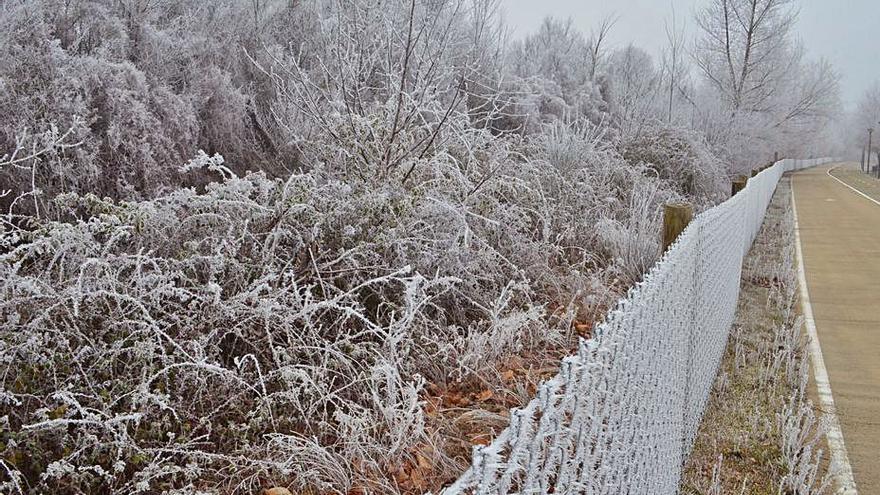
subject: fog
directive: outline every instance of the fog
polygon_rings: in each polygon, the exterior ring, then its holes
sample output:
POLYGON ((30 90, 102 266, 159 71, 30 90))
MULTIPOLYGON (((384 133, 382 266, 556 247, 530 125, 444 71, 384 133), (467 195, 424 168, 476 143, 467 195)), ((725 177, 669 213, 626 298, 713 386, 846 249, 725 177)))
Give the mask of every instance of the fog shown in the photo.
MULTIPOLYGON (((829 59, 842 76, 841 89, 843 102, 850 110, 872 82, 880 78, 880 2, 869 0, 801 0, 799 21, 795 29, 811 58, 823 57, 829 59)), ((522 36, 537 28, 544 17, 571 18, 582 31, 588 32, 609 15, 618 18, 610 37, 615 46, 632 43, 656 55, 665 42, 665 21, 671 21, 673 10, 680 26, 684 27, 691 39, 694 33, 694 10, 704 4, 706 0, 620 0, 613 2, 602 0, 553 0, 549 2, 537 2, 533 0, 506 0, 504 4, 506 20, 514 37, 522 36)))

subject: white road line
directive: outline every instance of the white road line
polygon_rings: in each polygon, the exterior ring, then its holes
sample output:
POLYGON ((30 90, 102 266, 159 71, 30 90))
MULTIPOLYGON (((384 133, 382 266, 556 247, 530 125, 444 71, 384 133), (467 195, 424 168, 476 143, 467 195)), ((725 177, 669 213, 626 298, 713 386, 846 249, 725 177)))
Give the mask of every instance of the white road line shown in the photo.
POLYGON ((830 454, 830 460, 829 471, 835 481, 836 489, 835 494, 844 495, 858 495, 857 489, 834 402, 830 382, 822 353, 809 296, 805 273, 794 189, 794 178, 791 178, 791 200, 794 219, 795 240, 802 311, 809 339, 809 348, 820 405, 828 425, 827 437, 830 454))
POLYGON ((836 170, 840 166, 836 166, 828 169, 826 172, 827 175, 848 188, 865 198, 869 200, 878 205, 880 205, 880 202, 873 198, 867 195, 861 191, 853 187, 831 174, 832 171, 836 170))

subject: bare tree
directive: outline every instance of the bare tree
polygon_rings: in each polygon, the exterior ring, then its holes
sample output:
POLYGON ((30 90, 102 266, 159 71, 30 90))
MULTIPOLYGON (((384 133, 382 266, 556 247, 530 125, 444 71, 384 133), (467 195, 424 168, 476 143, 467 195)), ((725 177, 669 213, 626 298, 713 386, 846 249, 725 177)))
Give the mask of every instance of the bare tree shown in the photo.
MULTIPOLYGON (((873 128, 877 129, 880 122, 880 80, 873 83, 865 92, 858 102, 854 112, 850 118, 849 132, 850 138, 854 147, 867 148, 867 128, 873 128)), ((875 139, 872 143, 871 150, 868 150, 868 157, 873 152, 878 153, 878 161, 880 161, 880 144, 875 139)))
POLYGON ((880 119, 880 81, 875 81, 865 92, 859 101, 856 108, 854 116, 856 121, 856 125, 865 128, 875 126, 880 119))
POLYGON ((557 83, 566 91, 581 83, 583 73, 576 65, 579 58, 585 56, 589 57, 587 45, 582 35, 574 25, 572 19, 562 20, 547 17, 537 32, 523 40, 520 51, 516 56, 520 60, 513 60, 517 65, 522 64, 515 72, 521 77, 539 75, 547 78, 557 83))
POLYGON ((591 81, 594 81, 598 70, 605 56, 605 52, 607 48, 607 38, 611 30, 614 26, 617 20, 616 16, 612 15, 607 17, 603 20, 598 28, 591 36, 588 41, 588 49, 589 77, 591 81))
POLYGON ((791 0, 711 0, 710 4, 697 14, 696 20, 702 34, 697 43, 695 54, 696 64, 705 77, 727 102, 735 113, 741 110, 764 110, 766 102, 776 94, 779 82, 795 62, 791 52, 790 33, 798 15, 791 0))
POLYGON ((802 64, 797 72, 797 78, 790 82, 790 90, 785 93, 788 97, 785 106, 780 114, 775 125, 779 126, 791 121, 802 119, 827 118, 839 104, 838 96, 839 92, 839 75, 832 65, 827 60, 823 59, 814 63, 802 64))
POLYGON ((711 0, 709 5, 698 12, 696 20, 701 32, 695 47, 694 60, 706 83, 702 105, 694 108, 700 112, 699 123, 715 145, 724 150, 725 157, 734 168, 750 166, 766 159, 775 151, 796 154, 808 149, 815 150, 816 142, 827 127, 839 97, 839 77, 829 63, 806 61, 804 48, 792 38, 792 29, 798 16, 793 0, 711 0))
POLYGON ((615 51, 610 58, 608 74, 611 84, 611 94, 614 105, 614 112, 619 117, 621 127, 628 132, 636 131, 642 128, 651 117, 652 111, 656 110, 655 103, 660 89, 658 76, 651 58, 647 52, 630 44, 625 48, 615 51))
POLYGON ((676 92, 680 88, 681 82, 686 76, 688 71, 685 62, 685 31, 684 26, 679 26, 673 5, 671 21, 667 20, 665 24, 665 32, 667 40, 667 45, 664 49, 661 56, 661 77, 665 79, 665 89, 667 97, 667 122, 672 122, 673 108, 676 92))

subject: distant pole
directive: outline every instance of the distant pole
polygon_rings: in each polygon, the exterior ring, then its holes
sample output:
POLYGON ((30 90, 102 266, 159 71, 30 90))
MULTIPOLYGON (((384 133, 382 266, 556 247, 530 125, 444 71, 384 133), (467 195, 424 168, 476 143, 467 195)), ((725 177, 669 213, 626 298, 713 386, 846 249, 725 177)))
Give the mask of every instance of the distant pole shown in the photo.
POLYGON ((880 179, 880 149, 877 150, 878 164, 878 169, 877 178, 880 179))
POLYGON ((663 253, 665 253, 692 220, 693 216, 693 209, 691 205, 686 203, 673 203, 664 205, 662 241, 663 243, 663 253))
MULTIPOLYGON (((868 139, 867 162, 867 171, 869 175, 871 172, 871 161, 872 139, 872 135, 874 131, 874 127, 868 128, 868 139)), ((877 168, 880 169, 880 167, 877 168)))
POLYGON ((779 153, 777 150, 774 154, 773 164, 777 163, 779 160, 779 153))
POLYGON ((866 149, 864 145, 862 149, 862 150, 860 166, 860 170, 864 173, 866 171, 865 168, 865 155, 866 149))

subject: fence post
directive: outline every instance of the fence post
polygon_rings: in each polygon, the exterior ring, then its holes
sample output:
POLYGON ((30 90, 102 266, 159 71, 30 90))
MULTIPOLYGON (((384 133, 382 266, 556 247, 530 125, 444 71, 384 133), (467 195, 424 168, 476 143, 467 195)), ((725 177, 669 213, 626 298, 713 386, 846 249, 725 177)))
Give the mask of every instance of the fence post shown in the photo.
POLYGON ((732 191, 731 196, 735 195, 743 189, 744 189, 748 181, 748 177, 744 175, 737 176, 732 182, 732 191))
POLYGON ((693 218, 693 209, 691 205, 686 203, 672 203, 664 205, 662 241, 663 243, 663 253, 665 253, 687 226, 693 218))
POLYGON ((702 251, 703 238, 702 233, 702 224, 697 223, 692 232, 693 245, 691 248, 696 256, 690 261, 693 271, 690 315, 690 320, 685 337, 686 349, 686 363, 684 377, 684 391, 682 399, 681 460, 681 466, 682 474, 694 441, 698 424, 693 424, 695 417, 692 413, 694 400, 694 364, 696 353, 696 337, 700 324, 698 316, 701 309, 703 309, 701 279, 704 259, 702 251))
MULTIPOLYGON (((688 430, 691 396, 691 369, 693 365, 694 321, 688 326, 687 334, 682 336, 687 352, 686 358, 687 362, 684 372, 684 391, 681 404, 680 456, 681 465, 678 469, 683 469, 687 459, 689 448, 689 434, 688 430)), ((662 231, 663 253, 665 253, 692 220, 693 216, 693 210, 691 205, 686 203, 668 203, 663 206, 663 226, 662 231)), ((695 287, 698 279, 697 274, 698 261, 694 265, 694 281, 695 287)), ((691 302, 696 306, 696 301, 691 302)), ((692 312, 691 316, 692 320, 694 316, 692 312)), ((696 287, 693 293, 696 294, 696 287)))
POLYGON ((774 157, 773 164, 777 163, 779 160, 779 152, 777 151, 775 152, 774 153, 774 157))

